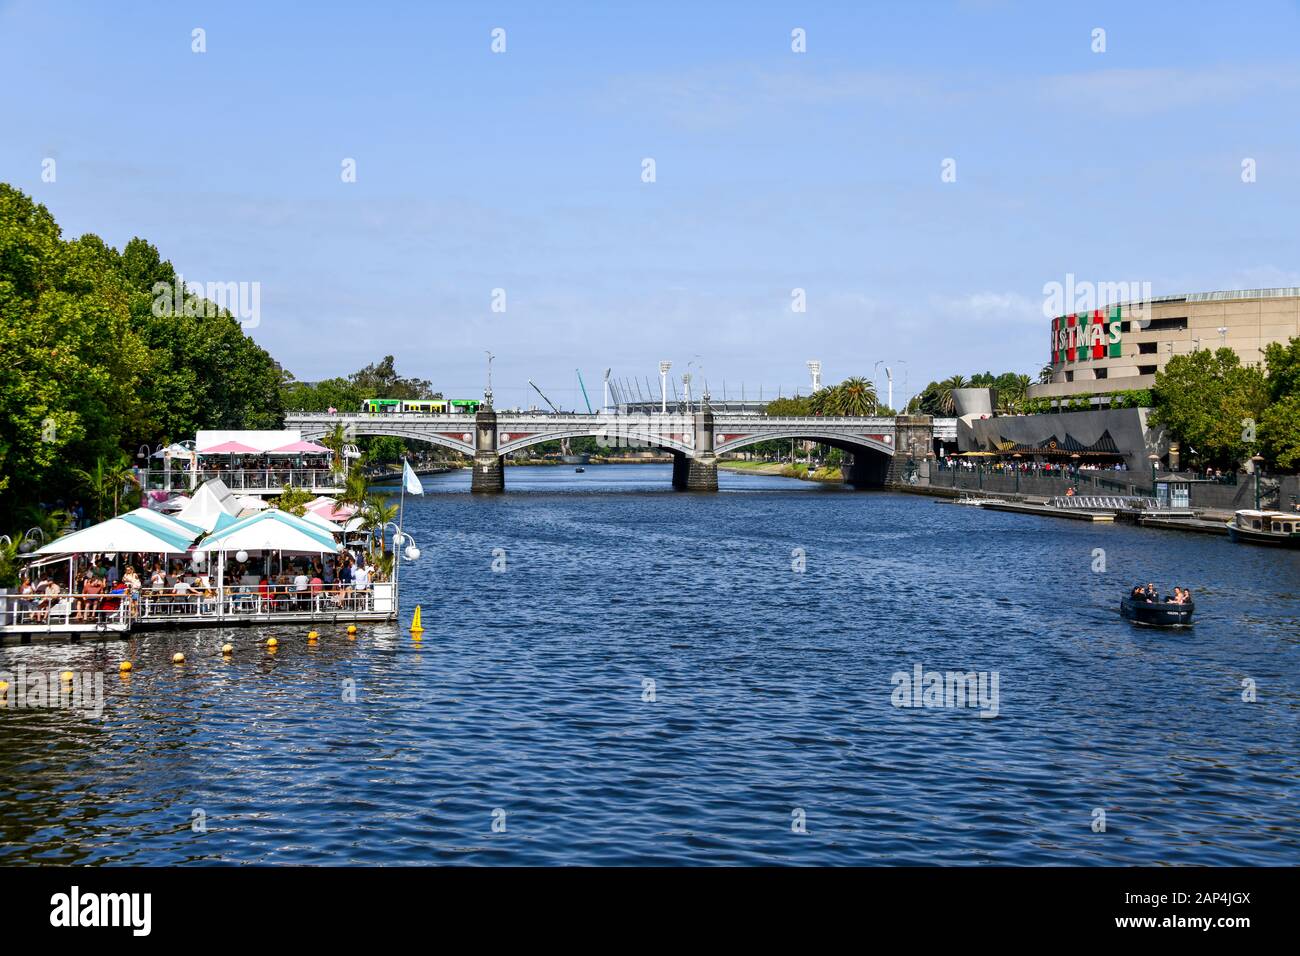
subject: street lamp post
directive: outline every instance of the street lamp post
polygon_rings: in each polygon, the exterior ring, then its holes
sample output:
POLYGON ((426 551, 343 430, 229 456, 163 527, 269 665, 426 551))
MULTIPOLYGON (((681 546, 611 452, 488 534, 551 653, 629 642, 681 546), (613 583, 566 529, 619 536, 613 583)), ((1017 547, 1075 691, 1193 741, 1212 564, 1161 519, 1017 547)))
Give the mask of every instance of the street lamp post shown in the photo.
POLYGON ((1152 493, 1155 494, 1156 490, 1157 468, 1159 460, 1159 456, 1153 453, 1148 456, 1151 466, 1152 493))
POLYGON ((1260 475, 1261 467, 1264 459, 1261 455, 1257 454, 1250 459, 1253 465, 1255 501, 1255 510, 1260 510, 1261 504, 1260 475))
POLYGON ((666 414, 666 390, 667 374, 673 364, 669 361, 661 361, 659 364, 659 370, 661 378, 661 414, 666 414))

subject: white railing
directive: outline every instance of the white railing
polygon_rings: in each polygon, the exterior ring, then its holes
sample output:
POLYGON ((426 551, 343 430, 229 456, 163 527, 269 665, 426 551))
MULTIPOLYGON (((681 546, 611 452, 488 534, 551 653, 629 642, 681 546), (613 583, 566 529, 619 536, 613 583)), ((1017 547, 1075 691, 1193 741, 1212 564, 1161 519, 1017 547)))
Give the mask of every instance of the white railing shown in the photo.
POLYGON ((362 591, 333 584, 317 590, 298 590, 289 585, 273 585, 264 589, 257 585, 239 585, 220 591, 191 591, 178 593, 174 590, 144 590, 140 593, 136 619, 145 622, 180 618, 209 617, 214 619, 249 616, 268 617, 308 614, 322 615, 376 611, 377 595, 387 592, 388 585, 380 582, 362 591))
POLYGON ((280 491, 286 484, 314 491, 334 491, 342 488, 343 480, 334 470, 326 468, 216 469, 202 468, 192 472, 187 469, 178 468, 170 471, 148 471, 145 483, 146 490, 186 491, 212 478, 219 478, 231 491, 280 491))
POLYGON ((62 592, 53 596, 39 594, 7 596, 8 612, 0 623, 19 625, 58 626, 79 625, 94 627, 125 624, 130 619, 132 599, 129 593, 107 594, 101 592, 96 594, 62 592))

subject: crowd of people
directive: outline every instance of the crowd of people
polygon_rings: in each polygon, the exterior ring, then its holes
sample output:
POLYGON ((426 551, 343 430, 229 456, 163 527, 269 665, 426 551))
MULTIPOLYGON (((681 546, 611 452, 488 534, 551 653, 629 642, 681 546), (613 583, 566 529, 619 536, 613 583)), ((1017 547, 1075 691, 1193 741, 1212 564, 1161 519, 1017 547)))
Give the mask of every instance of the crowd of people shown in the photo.
MULTIPOLYGON (((220 599, 216 574, 206 566, 164 560, 160 555, 78 556, 71 574, 71 590, 50 575, 50 571, 67 567, 61 562, 22 574, 17 595, 18 623, 50 623, 52 612, 72 623, 95 623, 117 617, 122 610, 131 620, 141 615, 215 613, 220 599)), ((248 562, 228 561, 221 582, 232 612, 268 613, 282 611, 355 608, 364 601, 372 583, 381 580, 380 568, 368 562, 363 550, 349 550, 333 556, 303 557, 281 562, 277 571, 253 570, 248 562)))
POLYGON ((1192 596, 1190 590, 1177 586, 1160 602, 1159 593, 1152 582, 1145 585, 1135 585, 1131 592, 1130 597, 1133 601, 1145 603, 1188 604, 1193 603, 1192 596))

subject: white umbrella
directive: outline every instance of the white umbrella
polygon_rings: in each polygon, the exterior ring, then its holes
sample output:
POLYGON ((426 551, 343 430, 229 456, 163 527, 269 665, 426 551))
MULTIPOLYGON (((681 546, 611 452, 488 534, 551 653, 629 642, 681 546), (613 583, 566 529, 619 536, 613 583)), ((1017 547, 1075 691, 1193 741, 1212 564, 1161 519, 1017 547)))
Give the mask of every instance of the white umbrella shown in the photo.
POLYGON ((267 509, 269 506, 264 499, 257 496, 249 495, 247 496, 239 496, 235 498, 235 504, 242 510, 248 510, 259 511, 267 509))
MULTIPOLYGON (((61 537, 37 550, 35 555, 118 552, 135 552, 177 554, 186 554, 198 534, 191 534, 179 526, 171 528, 137 514, 127 514, 61 537)), ((159 515, 160 522, 170 520, 159 515)))

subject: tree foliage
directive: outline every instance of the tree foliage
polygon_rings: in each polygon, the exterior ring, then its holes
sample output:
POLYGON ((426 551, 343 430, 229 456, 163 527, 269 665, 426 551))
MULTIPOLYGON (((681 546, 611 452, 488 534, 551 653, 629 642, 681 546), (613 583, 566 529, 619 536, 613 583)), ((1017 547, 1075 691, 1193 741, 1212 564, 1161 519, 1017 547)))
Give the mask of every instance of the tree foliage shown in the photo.
POLYGON ((278 369, 270 356, 245 334, 235 319, 212 304, 190 297, 202 307, 154 315, 154 282, 173 283, 176 272, 144 239, 132 239, 120 253, 92 233, 67 241, 47 209, 13 187, 0 183, 0 357, 5 373, 0 379, 0 520, 9 521, 22 505, 75 496, 98 462, 116 462, 124 450, 190 436, 198 428, 275 428, 281 417, 278 369))
POLYGON ((1157 374, 1152 421, 1163 425, 1176 437, 1196 451, 1204 462, 1227 468, 1252 454, 1254 449, 1249 423, 1258 421, 1268 403, 1268 389, 1263 370, 1255 366, 1242 366, 1238 356, 1232 349, 1220 348, 1173 356, 1157 374))
POLYGON ((1279 467, 1288 470, 1300 467, 1300 336, 1291 340, 1285 345, 1273 342, 1265 350, 1269 404, 1260 418, 1258 433, 1263 446, 1264 454, 1279 467))

